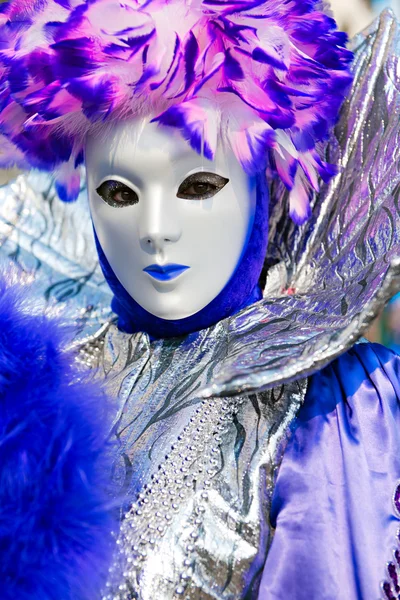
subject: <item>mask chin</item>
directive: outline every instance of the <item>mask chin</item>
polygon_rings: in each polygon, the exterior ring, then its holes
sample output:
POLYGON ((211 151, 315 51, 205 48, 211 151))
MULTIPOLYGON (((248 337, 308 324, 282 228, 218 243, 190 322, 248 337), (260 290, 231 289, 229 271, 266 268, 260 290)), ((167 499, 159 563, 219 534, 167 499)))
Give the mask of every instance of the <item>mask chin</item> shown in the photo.
POLYGON ((154 338, 163 338, 183 336, 196 331, 207 328, 228 317, 238 312, 247 306, 261 299, 262 293, 258 283, 266 254, 268 239, 268 216, 269 194, 264 173, 256 176, 256 208, 254 222, 251 234, 235 272, 222 290, 208 305, 192 316, 176 320, 167 320, 154 316, 140 306, 128 293, 117 278, 108 261, 101 246, 95 231, 94 232, 99 261, 104 275, 114 295, 112 307, 118 318, 118 328, 128 333, 145 332, 154 338))

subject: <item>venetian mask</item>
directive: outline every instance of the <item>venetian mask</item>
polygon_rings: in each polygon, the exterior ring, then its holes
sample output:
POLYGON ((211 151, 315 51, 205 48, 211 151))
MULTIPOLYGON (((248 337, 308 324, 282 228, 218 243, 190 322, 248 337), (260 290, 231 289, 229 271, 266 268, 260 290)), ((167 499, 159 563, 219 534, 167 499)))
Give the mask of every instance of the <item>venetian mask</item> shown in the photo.
POLYGON ((166 320, 181 320, 196 314, 207 306, 222 292, 234 275, 246 249, 252 232, 256 211, 256 182, 245 174, 231 150, 219 144, 213 161, 194 151, 176 130, 138 118, 125 122, 120 122, 105 135, 89 137, 86 149, 86 163, 90 209, 97 238, 109 265, 120 283, 134 301, 151 315, 166 320))

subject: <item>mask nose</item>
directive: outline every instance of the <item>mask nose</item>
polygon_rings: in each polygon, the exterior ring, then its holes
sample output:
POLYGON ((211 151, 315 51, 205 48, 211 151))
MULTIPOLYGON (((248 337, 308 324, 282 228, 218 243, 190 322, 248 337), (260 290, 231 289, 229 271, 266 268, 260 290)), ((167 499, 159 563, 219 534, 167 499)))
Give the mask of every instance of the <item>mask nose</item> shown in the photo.
POLYGON ((169 237, 161 231, 149 231, 142 237, 142 243, 148 251, 156 253, 162 253, 167 245, 174 242, 178 241, 180 236, 173 234, 168 234, 169 237))
POLYGON ((181 232, 175 199, 168 199, 161 189, 151 191, 142 199, 143 203, 143 207, 140 219, 140 239, 143 250, 149 253, 156 254, 163 254, 169 245, 178 241, 181 236, 181 232))

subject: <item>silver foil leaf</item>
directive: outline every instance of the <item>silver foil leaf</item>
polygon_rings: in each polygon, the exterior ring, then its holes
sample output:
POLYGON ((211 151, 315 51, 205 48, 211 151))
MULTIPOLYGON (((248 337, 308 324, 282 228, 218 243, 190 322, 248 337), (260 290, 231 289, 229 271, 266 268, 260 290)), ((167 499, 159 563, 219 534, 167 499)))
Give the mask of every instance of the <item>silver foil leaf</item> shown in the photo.
POLYGON ((78 326, 78 331, 87 334, 95 332, 105 320, 109 319, 111 315, 110 303, 112 295, 99 267, 86 195, 84 189, 77 203, 69 204, 61 203, 55 192, 52 179, 48 176, 32 172, 28 175, 20 175, 12 184, 0 188, 0 264, 8 264, 10 259, 21 273, 28 273, 35 283, 32 287, 32 295, 40 305, 63 314, 64 319, 78 326))
POLYGON ((355 53, 353 86, 327 150, 327 159, 340 165, 340 172, 315 199, 312 218, 304 227, 296 228, 284 217, 285 199, 274 203, 274 193, 279 193, 279 184, 272 187, 271 239, 267 261, 280 261, 269 269, 264 299, 229 320, 229 347, 227 357, 219 366, 212 383, 202 393, 204 397, 233 395, 267 388, 314 373, 354 344, 388 300, 400 288, 400 216, 399 211, 400 177, 400 41, 399 27, 392 12, 387 9, 370 29, 356 37, 351 46, 355 53))

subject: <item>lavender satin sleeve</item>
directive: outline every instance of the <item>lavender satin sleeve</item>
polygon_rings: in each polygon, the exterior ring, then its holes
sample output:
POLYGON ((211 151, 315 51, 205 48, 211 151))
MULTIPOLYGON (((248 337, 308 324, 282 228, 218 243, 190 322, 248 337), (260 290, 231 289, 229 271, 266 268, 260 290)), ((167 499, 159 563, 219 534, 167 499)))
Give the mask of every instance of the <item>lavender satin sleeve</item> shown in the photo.
MULTIPOLYGON (((276 530, 263 572, 258 599, 335 600, 377 600, 381 598, 400 598, 400 586, 396 594, 397 571, 393 551, 398 545, 397 533, 400 522, 393 499, 400 477, 400 357, 378 344, 357 344, 348 352, 311 378, 305 402, 300 412, 278 474, 272 502, 271 523, 276 530), (392 560, 391 577, 386 564, 392 560), (380 583, 386 580, 386 585, 383 589, 380 583)), ((397 501, 400 508, 400 486, 397 501)))

